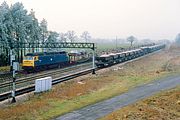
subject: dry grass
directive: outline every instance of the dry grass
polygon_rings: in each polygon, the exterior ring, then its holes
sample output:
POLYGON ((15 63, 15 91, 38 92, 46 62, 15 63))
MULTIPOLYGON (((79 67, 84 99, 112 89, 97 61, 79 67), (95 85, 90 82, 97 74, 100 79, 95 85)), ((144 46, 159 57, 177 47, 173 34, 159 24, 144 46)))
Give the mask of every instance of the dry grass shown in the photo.
POLYGON ((0 68, 0 72, 6 72, 10 70, 10 66, 1 66, 0 68))
POLYGON ((136 103, 129 106, 125 107, 120 110, 116 111, 101 119, 102 120, 176 120, 180 119, 180 85, 179 87, 160 93, 154 96, 136 103))
POLYGON ((167 70, 167 63, 168 65, 170 60, 174 60, 173 64, 179 64, 177 58, 177 54, 173 54, 172 51, 163 51, 158 53, 122 66, 123 65, 116 65, 110 68, 108 68, 98 71, 96 75, 88 75, 77 78, 71 81, 65 82, 61 84, 55 86, 51 91, 33 96, 29 97, 29 99, 23 103, 18 103, 4 108, 0 108, 0 119, 4 120, 5 118, 10 120, 15 119, 49 119, 54 117, 68 112, 99 101, 118 95, 121 93, 125 92, 129 89, 141 84, 146 83, 160 77, 168 75, 168 74, 177 73, 178 68, 171 71, 167 70))

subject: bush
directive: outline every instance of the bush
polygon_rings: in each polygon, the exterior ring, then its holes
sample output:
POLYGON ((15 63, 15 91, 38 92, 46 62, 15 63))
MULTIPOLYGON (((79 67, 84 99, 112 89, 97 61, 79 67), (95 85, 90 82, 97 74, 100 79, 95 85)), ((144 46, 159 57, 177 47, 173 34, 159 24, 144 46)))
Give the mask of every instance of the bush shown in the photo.
POLYGON ((0 54, 0 66, 6 66, 8 63, 8 56, 4 54, 0 54))

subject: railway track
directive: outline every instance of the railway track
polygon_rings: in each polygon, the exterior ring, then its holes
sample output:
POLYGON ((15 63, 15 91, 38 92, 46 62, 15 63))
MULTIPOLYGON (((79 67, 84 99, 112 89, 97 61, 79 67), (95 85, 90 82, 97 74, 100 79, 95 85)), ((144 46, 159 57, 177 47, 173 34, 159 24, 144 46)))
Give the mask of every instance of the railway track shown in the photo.
MULTIPOLYGON (((89 69, 88 69, 81 71, 71 74, 61 77, 60 77, 53 79, 52 84, 53 85, 58 84, 58 83, 66 81, 80 76, 83 75, 87 74, 91 72, 92 72, 93 69, 91 68, 89 69)), ((30 84, 32 85, 23 88, 17 89, 15 94, 16 96, 21 95, 26 93, 31 92, 35 90, 35 86, 34 84, 30 84)), ((0 95, 0 101, 7 100, 5 99, 11 98, 11 91, 1 94, 0 95)))
MULTIPOLYGON (((92 62, 90 63, 84 64, 71 67, 63 69, 64 70, 58 70, 53 72, 49 72, 32 76, 33 77, 28 77, 19 79, 16 81, 16 93, 15 91, 16 96, 21 95, 26 93, 31 92, 35 90, 35 84, 34 86, 35 80, 36 79, 44 77, 51 76, 52 76, 53 79, 52 84, 54 85, 59 83, 62 82, 69 80, 73 78, 79 77, 79 76, 87 74, 92 72, 92 62), (19 88, 17 88, 18 85, 19 88), (81 69, 76 69, 79 68, 81 69), (68 71, 70 70, 71 72, 68 71)), ((5 99, 11 98, 11 93, 10 89, 7 91, 2 93, 1 90, 0 96, 0 101, 7 100, 5 99)), ((150 53, 140 57, 130 60, 123 62, 123 64, 136 60, 140 59, 149 55, 150 55, 154 54, 159 51, 156 51, 156 52, 150 53)), ((5 87, 8 88, 10 86, 12 86, 12 82, 8 82, 0 84, 0 90, 5 87)), ((97 70, 100 68, 94 68, 97 70)))
MULTIPOLYGON (((49 69, 44 71, 40 71, 36 73, 25 74, 25 70, 24 72, 21 68, 20 70, 16 76, 17 79, 19 79, 27 77, 31 77, 37 75, 37 76, 42 74, 51 73, 55 71, 59 70, 59 68, 54 68, 56 69, 49 69)), ((11 81, 13 79, 12 74, 12 72, 7 71, 5 72, 0 72, 0 82, 3 83, 7 81, 11 81)), ((79 61, 75 64, 74 65, 66 66, 60 69, 64 69, 69 68, 83 64, 85 64, 92 61, 90 57, 89 59, 87 59, 83 61, 79 62, 79 61)))
MULTIPOLYGON (((91 68, 92 64, 92 62, 90 62, 82 64, 69 67, 63 69, 59 69, 52 71, 45 72, 34 75, 28 77, 22 78, 17 79, 15 83, 16 85, 16 89, 18 89, 22 87, 30 86, 35 83, 35 80, 41 78, 50 76, 54 79, 59 78, 57 77, 65 76, 65 75, 74 73, 78 71, 80 71, 91 68)), ((1 83, 0 86, 0 94, 7 92, 10 92, 8 91, 12 90, 12 81, 8 81, 8 82, 1 83)))

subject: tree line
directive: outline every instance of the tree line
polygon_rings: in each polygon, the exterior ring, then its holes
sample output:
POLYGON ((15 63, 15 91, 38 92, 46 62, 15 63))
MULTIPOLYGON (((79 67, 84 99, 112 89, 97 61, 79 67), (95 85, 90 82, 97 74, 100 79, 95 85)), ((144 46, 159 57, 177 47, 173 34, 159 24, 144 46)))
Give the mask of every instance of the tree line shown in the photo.
MULTIPOLYGON (((49 31, 47 28, 48 24, 46 20, 44 18, 43 20, 39 22, 35 15, 35 13, 32 8, 29 13, 24 7, 22 3, 18 2, 10 6, 5 2, 3 2, 0 6, 0 65, 7 65, 9 62, 9 50, 13 42, 22 42, 35 43, 45 44, 49 42, 75 42, 78 38, 73 30, 68 31, 65 33, 58 33, 54 31, 49 31)), ((17 59, 20 63, 21 62, 23 58, 23 56, 27 50, 26 48, 22 49, 20 49, 16 48, 13 52, 17 55, 17 59)), ((91 39, 91 37, 88 31, 84 31, 80 37, 80 38, 87 42, 91 39)), ((32 49, 31 52, 35 52, 35 49, 32 49)))

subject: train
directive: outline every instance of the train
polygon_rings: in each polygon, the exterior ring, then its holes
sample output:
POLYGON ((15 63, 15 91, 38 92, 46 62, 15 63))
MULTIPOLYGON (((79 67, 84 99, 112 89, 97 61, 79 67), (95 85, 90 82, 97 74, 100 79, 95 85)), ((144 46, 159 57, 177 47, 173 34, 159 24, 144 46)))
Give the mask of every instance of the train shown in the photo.
POLYGON ((98 57, 96 57, 96 59, 95 63, 98 68, 106 67, 109 66, 119 63, 134 59, 136 58, 144 55, 150 53, 157 51, 163 48, 165 48, 165 44, 160 44, 162 45, 155 45, 151 46, 141 47, 137 49, 127 51, 116 53, 114 53, 104 54, 98 57))
MULTIPOLYGON (((26 54, 23 60, 22 67, 26 72, 31 72, 45 70, 52 68, 61 68, 67 66, 81 63, 92 60, 92 57, 88 56, 90 55, 87 55, 86 51, 72 51, 68 53, 65 51, 61 51, 59 52, 48 52, 34 53, 30 53, 26 54)), ((144 55, 161 49, 165 47, 164 43, 163 45, 156 45, 144 47, 141 47, 137 49, 127 51, 116 53, 104 54, 100 56, 95 56, 96 60, 95 62, 96 66, 100 68, 112 65, 126 61, 139 57, 144 55)))
POLYGON ((23 59, 22 68, 24 71, 29 72, 40 71, 49 69, 54 68, 60 68, 65 67, 67 66, 81 63, 85 61, 88 61, 87 55, 86 55, 87 53, 83 51, 79 51, 67 53, 66 51, 62 51, 58 52, 48 52, 30 53, 26 54, 23 59))

